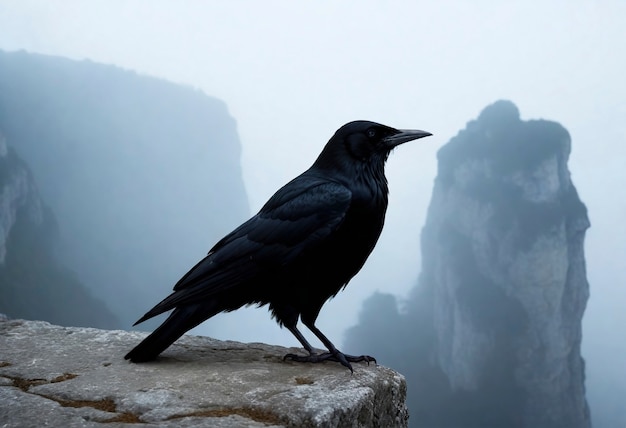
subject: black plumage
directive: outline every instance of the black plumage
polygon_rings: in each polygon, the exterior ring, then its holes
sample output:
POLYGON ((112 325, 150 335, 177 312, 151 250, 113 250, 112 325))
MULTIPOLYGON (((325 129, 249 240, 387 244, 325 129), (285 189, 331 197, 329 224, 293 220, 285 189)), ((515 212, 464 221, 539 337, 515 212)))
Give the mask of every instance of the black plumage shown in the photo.
POLYGON ((338 361, 352 370, 350 362, 375 360, 368 356, 351 356, 339 352, 314 324, 325 301, 337 294, 361 268, 377 242, 383 227, 388 200, 388 190, 384 167, 390 151, 399 144, 430 135, 427 131, 399 130, 369 121, 355 121, 342 126, 328 142, 314 164, 309 169, 277 191, 257 214, 219 241, 174 287, 174 292, 145 314, 136 324, 173 309, 166 321, 124 357, 135 363, 154 359, 185 332, 218 313, 235 310, 248 304, 269 305, 269 309, 279 324, 289 329, 308 352, 307 356, 289 354, 285 358, 295 361, 315 362, 329 360, 338 361), (324 344, 329 351, 318 355, 297 328, 299 318, 324 344))

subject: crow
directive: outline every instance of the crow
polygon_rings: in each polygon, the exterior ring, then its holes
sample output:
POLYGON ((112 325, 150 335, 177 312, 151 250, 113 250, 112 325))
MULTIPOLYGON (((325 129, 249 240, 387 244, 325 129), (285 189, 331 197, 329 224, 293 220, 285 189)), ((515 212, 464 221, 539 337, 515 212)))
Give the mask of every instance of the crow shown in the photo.
POLYGON ((268 306, 273 318, 292 333, 307 351, 308 355, 287 354, 283 359, 301 362, 336 361, 353 371, 351 362, 376 362, 374 358, 366 355, 356 356, 342 354, 314 324, 324 303, 338 293, 362 267, 375 246, 383 227, 388 201, 388 186, 384 171, 385 162, 393 148, 405 142, 433 135, 421 130, 400 130, 369 121, 353 121, 339 128, 310 168, 277 191, 258 213, 222 239, 186 274, 174 285, 174 291, 137 321, 135 325, 162 313, 173 310, 163 323, 124 357, 134 362, 152 361, 184 333, 220 312, 229 312, 246 305, 268 306), (317 353, 296 326, 299 320, 324 344, 329 352, 317 353))

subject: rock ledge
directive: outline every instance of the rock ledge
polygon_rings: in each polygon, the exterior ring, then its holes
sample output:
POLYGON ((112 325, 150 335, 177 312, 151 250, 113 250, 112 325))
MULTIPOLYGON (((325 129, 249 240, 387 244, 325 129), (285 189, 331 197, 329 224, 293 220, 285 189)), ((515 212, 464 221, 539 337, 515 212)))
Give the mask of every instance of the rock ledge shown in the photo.
POLYGON ((307 364, 282 361, 283 354, 300 350, 255 343, 224 342, 204 337, 184 336, 153 363, 133 364, 123 360, 123 355, 144 337, 146 333, 55 326, 44 321, 0 320, 0 427, 39 426, 89 427, 98 426, 164 426, 259 427, 263 426, 308 427, 407 427, 408 415, 405 403, 406 384, 403 376, 383 366, 356 364, 354 375, 337 363, 307 364))

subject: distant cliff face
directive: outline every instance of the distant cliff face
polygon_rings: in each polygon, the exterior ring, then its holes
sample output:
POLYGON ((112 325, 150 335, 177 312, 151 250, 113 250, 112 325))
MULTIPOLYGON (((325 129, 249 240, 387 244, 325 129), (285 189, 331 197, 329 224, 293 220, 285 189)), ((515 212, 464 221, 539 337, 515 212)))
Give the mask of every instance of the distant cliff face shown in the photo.
POLYGON ((421 292, 429 302, 433 342, 432 357, 450 388, 444 396, 453 412, 455 404, 465 408, 464 418, 475 425, 539 427, 589 427, 590 421, 584 391, 584 364, 580 354, 581 322, 588 296, 583 245, 585 232, 589 225, 586 209, 578 197, 567 167, 571 139, 566 130, 557 123, 540 120, 522 122, 516 107, 511 102, 501 101, 488 107, 439 152, 439 171, 422 237, 423 270, 420 280, 421 292))
POLYGON ((118 327, 120 323, 101 301, 94 299, 87 289, 76 278, 74 274, 55 257, 59 237, 56 221, 50 209, 46 207, 41 198, 36 184, 28 167, 7 144, 6 138, 0 131, 0 311, 15 317, 43 319, 59 323, 83 326, 118 327))
POLYGON ((9 152, 6 137, 0 132, 0 266, 4 266, 7 253, 7 246, 10 235, 18 219, 18 214, 34 227, 40 227, 43 223, 43 214, 41 200, 29 170, 13 152, 9 152))
POLYGON ((62 240, 60 255, 94 293, 105 301, 128 326, 167 292, 179 277, 208 251, 212 244, 250 214, 240 166, 240 146, 235 122, 222 101, 206 96, 201 91, 117 68, 86 61, 76 61, 21 52, 0 52, 0 127, 17 152, 30 166, 44 199, 56 214, 62 240))
POLYGON ((422 231, 422 270, 418 283, 405 303, 398 305, 393 295, 375 294, 364 304, 359 325, 349 331, 344 348, 350 352, 368 348, 384 363, 403 373, 407 378, 411 426, 445 428, 470 427, 587 428, 590 422, 584 391, 584 363, 580 354, 582 317, 588 297, 583 246, 585 232, 589 225, 586 209, 578 197, 567 167, 571 139, 566 130, 557 123, 541 120, 521 121, 516 106, 509 102, 501 101, 490 106, 438 152, 439 167, 426 223, 422 231))

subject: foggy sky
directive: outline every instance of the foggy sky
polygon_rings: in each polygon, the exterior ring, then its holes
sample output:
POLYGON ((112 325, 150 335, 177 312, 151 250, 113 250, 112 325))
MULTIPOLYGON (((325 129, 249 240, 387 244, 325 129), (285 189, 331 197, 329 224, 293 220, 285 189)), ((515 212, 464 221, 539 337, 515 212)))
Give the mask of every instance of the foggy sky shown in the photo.
MULTIPOLYGON (((339 344, 345 328, 355 324, 362 300, 376 290, 405 295, 419 274, 419 232, 424 223, 436 170, 436 151, 487 105, 499 99, 510 99, 519 107, 523 120, 542 118, 560 122, 571 133, 573 151, 569 163, 573 181, 589 210, 592 227, 587 233, 586 252, 591 295, 586 315, 582 350, 616 351, 603 333, 626 326, 626 261, 626 201, 624 189, 626 170, 626 87, 623 77, 626 73, 626 1, 534 1, 350 2, 301 2, 133 1, 105 0, 52 2, 23 0, 0 0, 0 49, 29 51, 112 64, 202 89, 206 94, 223 99, 236 119, 243 146, 242 162, 250 205, 255 212, 276 189, 308 167, 337 127, 354 119, 368 119, 401 128, 419 128, 435 135, 397 148, 386 165, 391 192, 386 225, 379 244, 363 270, 344 291, 322 309, 318 326, 339 344)), ((296 339, 270 321, 266 310, 243 310, 209 321, 211 334, 217 338, 297 345, 296 339)), ((174 284, 163 284, 163 297, 174 284)), ((233 228, 246 219, 232 218, 233 228)), ((201 326, 194 331, 201 334, 210 330, 201 326)), ((207 250, 215 243, 206 241, 207 250)))

